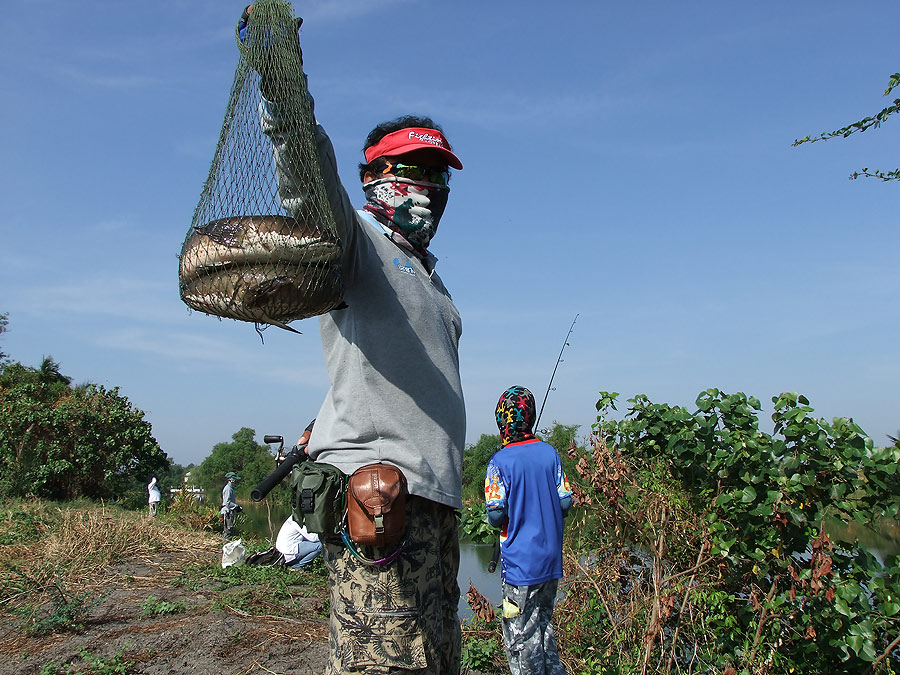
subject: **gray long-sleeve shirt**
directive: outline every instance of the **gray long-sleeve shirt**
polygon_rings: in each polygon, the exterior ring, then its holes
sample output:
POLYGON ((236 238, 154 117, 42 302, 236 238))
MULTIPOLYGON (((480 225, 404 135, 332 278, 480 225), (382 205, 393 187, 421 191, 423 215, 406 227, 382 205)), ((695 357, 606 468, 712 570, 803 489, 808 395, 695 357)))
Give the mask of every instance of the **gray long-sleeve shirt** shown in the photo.
POLYGON ((222 491, 222 511, 233 511, 237 506, 235 492, 235 490, 231 482, 226 482, 222 491))
MULTIPOLYGON (((309 446, 310 456, 316 461, 332 464, 348 474, 366 464, 382 461, 397 465, 407 477, 410 493, 456 508, 461 507, 461 468, 465 437, 465 408, 459 371, 458 344, 462 330, 461 316, 436 271, 434 255, 421 260, 364 213, 355 211, 339 179, 333 148, 323 128, 317 124, 316 139, 318 159, 343 248, 344 299, 348 307, 320 317, 321 340, 331 386, 319 412, 309 446)), ((261 109, 262 129, 272 139, 282 201, 295 207, 306 193, 291 171, 291 162, 299 159, 289 133, 279 125, 278 105, 266 101, 261 109)))

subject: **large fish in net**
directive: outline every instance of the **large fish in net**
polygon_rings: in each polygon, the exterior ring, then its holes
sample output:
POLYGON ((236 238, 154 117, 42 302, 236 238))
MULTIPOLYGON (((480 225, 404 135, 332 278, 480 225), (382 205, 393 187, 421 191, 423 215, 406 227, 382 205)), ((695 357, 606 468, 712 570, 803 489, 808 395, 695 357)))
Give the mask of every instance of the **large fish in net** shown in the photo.
POLYGON ((211 167, 179 258, 179 286, 182 300, 191 308, 212 315, 287 328, 289 322, 325 313, 342 305, 341 246, 317 159, 312 109, 308 95, 297 34, 298 24, 290 4, 281 0, 259 0, 243 18, 236 31, 240 55, 219 140, 211 167), (279 154, 277 169, 273 154, 273 144, 261 124, 260 112, 265 105, 277 106, 279 131, 292 140, 290 150, 279 154), (279 184, 279 175, 291 174, 290 195, 279 184))

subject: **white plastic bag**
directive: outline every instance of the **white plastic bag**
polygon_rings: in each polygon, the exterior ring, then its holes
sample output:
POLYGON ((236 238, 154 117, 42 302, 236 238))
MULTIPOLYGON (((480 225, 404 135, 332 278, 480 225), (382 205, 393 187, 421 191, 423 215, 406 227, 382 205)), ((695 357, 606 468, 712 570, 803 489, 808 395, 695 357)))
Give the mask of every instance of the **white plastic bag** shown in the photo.
POLYGON ((239 565, 244 563, 246 556, 246 549, 242 544, 242 540, 238 539, 227 543, 223 546, 223 552, 221 565, 223 569, 233 565, 239 565))

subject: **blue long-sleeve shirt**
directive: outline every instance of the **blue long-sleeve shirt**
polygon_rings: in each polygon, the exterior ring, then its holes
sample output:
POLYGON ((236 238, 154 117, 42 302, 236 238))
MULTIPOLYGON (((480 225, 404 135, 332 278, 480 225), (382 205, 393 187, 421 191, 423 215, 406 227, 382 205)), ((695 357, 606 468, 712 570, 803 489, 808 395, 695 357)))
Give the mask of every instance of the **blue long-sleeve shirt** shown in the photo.
POLYGON ((485 486, 486 505, 491 522, 507 520, 506 525, 501 531, 501 570, 504 581, 515 586, 531 586, 562 577, 562 547, 563 517, 571 503, 571 492, 558 455, 553 447, 537 438, 517 443, 511 443, 493 455, 488 465, 485 486))

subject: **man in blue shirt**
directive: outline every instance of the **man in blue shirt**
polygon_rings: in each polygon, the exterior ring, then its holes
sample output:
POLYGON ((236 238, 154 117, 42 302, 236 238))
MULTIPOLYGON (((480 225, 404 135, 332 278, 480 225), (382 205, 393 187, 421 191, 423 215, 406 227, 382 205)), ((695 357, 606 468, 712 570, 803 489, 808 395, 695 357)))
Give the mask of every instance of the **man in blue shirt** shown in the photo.
POLYGON ((501 530, 501 561, 503 604, 502 628, 507 656, 512 675, 538 674, 565 675, 565 670, 560 661, 550 620, 562 571, 562 547, 563 519, 571 506, 572 497, 558 454, 554 448, 534 437, 535 403, 533 394, 523 386, 513 386, 503 393, 495 410, 503 447, 489 461, 485 483, 486 507, 490 523, 501 530))

